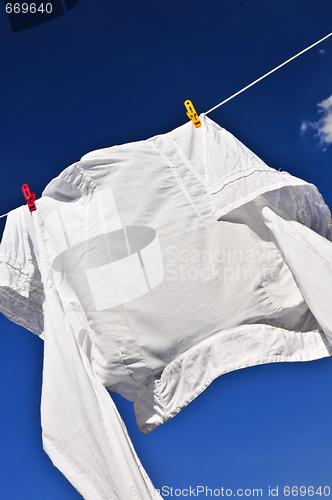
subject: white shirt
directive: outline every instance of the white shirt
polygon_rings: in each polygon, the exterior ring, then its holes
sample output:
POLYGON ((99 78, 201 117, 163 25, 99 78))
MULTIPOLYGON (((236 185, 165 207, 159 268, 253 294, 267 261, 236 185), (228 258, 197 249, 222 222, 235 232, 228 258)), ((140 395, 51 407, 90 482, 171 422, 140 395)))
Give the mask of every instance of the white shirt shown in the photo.
POLYGON ((65 170, 47 186, 33 213, 23 206, 9 214, 0 249, 0 310, 12 320, 45 339, 42 404, 43 445, 53 462, 87 500, 128 499, 132 487, 141 493, 136 498, 159 497, 138 459, 122 420, 105 387, 133 401, 138 426, 143 433, 147 433, 174 416, 221 374, 251 365, 280 361, 306 361, 331 355, 332 328, 330 306, 332 295, 332 230, 330 213, 316 187, 290 175, 270 168, 228 132, 202 114, 202 127, 195 129, 191 122, 169 133, 138 142, 91 152, 65 170))

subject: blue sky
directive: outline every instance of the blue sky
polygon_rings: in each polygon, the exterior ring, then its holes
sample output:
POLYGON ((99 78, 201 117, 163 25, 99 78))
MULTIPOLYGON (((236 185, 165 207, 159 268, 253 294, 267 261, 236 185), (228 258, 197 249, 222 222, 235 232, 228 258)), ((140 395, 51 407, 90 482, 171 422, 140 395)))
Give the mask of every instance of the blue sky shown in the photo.
MULTIPOLYGON (((0 14, 0 128, 0 172, 1 180, 0 215, 24 203, 20 185, 27 183, 39 198, 47 183, 69 165, 91 150, 143 139, 168 131, 187 122, 183 101, 190 98, 199 113, 205 111, 331 31, 332 4, 325 0, 118 0, 81 0, 70 12, 48 23, 13 34, 4 8, 0 14)), ((220 377, 208 389, 172 420, 144 437, 137 428, 131 404, 116 395, 114 399, 126 423, 139 456, 156 487, 179 489, 199 486, 230 489, 262 488, 265 499, 269 488, 278 488, 281 497, 284 486, 332 486, 332 432, 331 427, 332 407, 329 385, 332 375, 331 358, 312 362, 265 365, 237 371, 220 377)), ((327 204, 332 205, 332 37, 208 116, 230 131, 272 167, 287 171, 317 185, 327 204)), ((39 410, 41 386, 43 341, 0 316, 0 336, 2 359, 0 366, 0 443, 0 498, 15 500, 72 500, 82 498, 53 465, 42 449, 39 410)), ((1 219, 0 233, 5 222, 1 219)))

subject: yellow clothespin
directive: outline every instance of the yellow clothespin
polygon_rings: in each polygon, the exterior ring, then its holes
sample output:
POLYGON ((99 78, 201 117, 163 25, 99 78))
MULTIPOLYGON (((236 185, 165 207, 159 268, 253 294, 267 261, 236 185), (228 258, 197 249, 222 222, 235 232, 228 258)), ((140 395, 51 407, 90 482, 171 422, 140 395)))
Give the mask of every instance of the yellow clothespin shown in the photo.
POLYGON ((187 110, 187 114, 189 118, 193 121, 194 126, 197 128, 201 126, 201 122, 195 109, 191 101, 190 100, 186 100, 184 103, 187 110))

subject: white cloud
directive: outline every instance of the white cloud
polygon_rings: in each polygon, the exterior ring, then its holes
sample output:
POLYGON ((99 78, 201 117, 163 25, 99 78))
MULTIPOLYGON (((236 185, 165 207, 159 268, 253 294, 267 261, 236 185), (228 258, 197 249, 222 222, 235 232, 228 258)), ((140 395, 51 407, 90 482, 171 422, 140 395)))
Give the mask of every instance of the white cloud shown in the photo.
POLYGON ((330 97, 325 100, 324 100, 320 103, 317 104, 317 106, 323 108, 323 109, 327 109, 331 107, 332 107, 332 94, 330 97))
POLYGON ((332 145, 332 94, 331 96, 317 104, 318 112, 321 116, 317 121, 312 122, 308 120, 304 120, 301 125, 300 130, 301 137, 303 136, 313 129, 316 138, 319 140, 319 145, 324 152, 331 143, 332 145))
POLYGON ((332 94, 330 97, 318 104, 319 111, 322 115, 321 119, 317 123, 317 131, 321 144, 326 147, 332 143, 332 94))
POLYGON ((310 128, 310 124, 309 122, 304 120, 301 125, 300 129, 301 137, 307 130, 309 126, 310 128))

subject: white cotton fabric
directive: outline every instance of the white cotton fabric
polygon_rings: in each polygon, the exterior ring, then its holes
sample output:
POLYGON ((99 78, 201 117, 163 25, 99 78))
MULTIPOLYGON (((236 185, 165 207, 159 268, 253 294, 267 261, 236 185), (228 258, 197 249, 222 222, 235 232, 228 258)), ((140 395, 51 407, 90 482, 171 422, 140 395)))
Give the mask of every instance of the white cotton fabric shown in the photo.
POLYGON ((138 426, 143 433, 147 433, 172 417, 204 390, 216 377, 229 371, 254 365, 280 361, 306 361, 332 355, 332 334, 330 304, 332 296, 332 230, 330 213, 316 187, 290 175, 270 168, 228 132, 202 114, 202 126, 196 130, 191 122, 168 133, 143 141, 91 152, 65 170, 47 186, 33 214, 24 206, 9 214, 0 249, 0 309, 7 317, 45 339, 42 404, 43 447, 54 462, 86 500, 127 499, 133 486, 139 499, 159 497, 138 458, 122 420, 106 388, 119 393, 133 402, 138 426))

